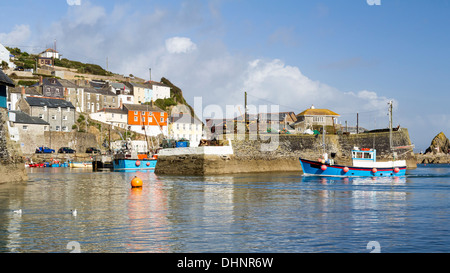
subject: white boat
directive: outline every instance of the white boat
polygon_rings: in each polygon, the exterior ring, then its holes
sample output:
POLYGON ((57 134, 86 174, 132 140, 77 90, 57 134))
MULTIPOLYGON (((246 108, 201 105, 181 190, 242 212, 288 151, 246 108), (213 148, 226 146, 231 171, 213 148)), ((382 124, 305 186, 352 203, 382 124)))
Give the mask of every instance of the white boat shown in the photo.
POLYGON ((70 162, 69 165, 69 167, 74 168, 92 168, 92 162, 70 162))

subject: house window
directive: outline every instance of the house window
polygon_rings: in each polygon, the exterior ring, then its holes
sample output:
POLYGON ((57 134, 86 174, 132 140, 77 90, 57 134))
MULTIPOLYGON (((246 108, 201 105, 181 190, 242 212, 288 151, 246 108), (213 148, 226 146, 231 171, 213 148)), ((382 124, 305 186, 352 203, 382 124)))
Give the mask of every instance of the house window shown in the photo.
POLYGON ((114 104, 115 102, 115 98, 113 96, 112 101, 114 104))
POLYGON ((22 129, 23 127, 23 130, 27 130, 28 128, 28 126, 27 125, 23 125, 22 129))
POLYGON ((43 119, 43 114, 39 114, 39 118, 43 119))
POLYGON ((62 132, 63 131, 67 132, 68 131, 68 127, 67 126, 63 126, 62 128, 62 132))
POLYGON ((90 110, 90 105, 91 104, 87 103, 87 109, 90 110))
POLYGON ((162 117, 160 120, 160 122, 164 122, 164 118, 162 117))
POLYGON ((56 131, 60 131, 60 126, 56 126, 56 131))
POLYGON ((58 112, 61 112, 61 107, 58 107, 58 112))
POLYGON ((137 115, 138 115, 138 111, 134 111, 134 114, 137 115))
POLYGON ((131 101, 131 97, 127 97, 127 101, 131 101))
POLYGON ((43 111, 47 111, 47 106, 43 106, 43 111))
POLYGON ((99 101, 100 99, 100 95, 98 93, 96 96, 96 100, 99 101))
POLYGON ((105 95, 104 100, 104 102, 106 102, 106 98, 107 99, 105 95))
POLYGON ((47 126, 44 126, 44 131, 48 130, 47 129, 47 126))
POLYGON ((56 115, 52 115, 51 119, 54 120, 56 120, 56 115))
POLYGON ((67 112, 70 112, 70 107, 67 107, 67 112))
POLYGON ((134 118, 134 121, 138 121, 138 117, 136 115, 134 118))
POLYGON ((98 102, 96 105, 97 105, 97 111, 100 110, 100 106, 98 102))
POLYGON ((63 120, 67 120, 67 116, 63 116, 63 120))
POLYGON ((324 117, 319 116, 315 116, 314 118, 313 116, 313 122, 324 122, 324 117))

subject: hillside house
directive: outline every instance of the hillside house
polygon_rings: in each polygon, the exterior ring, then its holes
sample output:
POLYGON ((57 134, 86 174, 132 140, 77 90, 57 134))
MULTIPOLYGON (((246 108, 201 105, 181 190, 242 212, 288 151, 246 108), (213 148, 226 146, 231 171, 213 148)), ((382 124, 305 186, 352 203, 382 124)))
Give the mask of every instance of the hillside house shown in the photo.
POLYGON ((40 83, 42 94, 44 97, 63 98, 64 98, 64 89, 61 83, 55 78, 41 78, 40 83))
POLYGON ((8 87, 14 87, 15 85, 13 81, 0 69, 0 107, 5 108, 7 108, 8 92, 8 87))
POLYGON ((19 98, 24 98, 30 96, 42 96, 42 95, 39 91, 39 87, 37 86, 35 87, 21 87, 9 88, 8 92, 9 92, 8 100, 7 104, 8 106, 8 110, 12 110, 13 111, 17 109, 16 103, 21 99, 19 98))
POLYGON ((88 116, 93 119, 99 121, 103 123, 110 124, 114 129, 114 127, 118 127, 124 129, 126 128, 128 121, 128 117, 127 112, 125 109, 121 108, 104 108, 99 111, 94 113, 92 113, 88 116))
POLYGON ((150 89, 154 90, 153 91, 151 100, 154 101, 155 101, 158 99, 163 99, 170 98, 170 87, 162 83, 153 81, 150 81, 145 83, 147 83, 150 85, 150 89))
POLYGON ((168 114, 164 111, 157 107, 153 105, 126 104, 125 104, 123 104, 123 108, 127 113, 128 120, 127 123, 129 129, 135 132, 149 136, 156 136, 160 134, 167 136, 168 134, 168 114))
POLYGON ((333 134, 336 130, 336 127, 340 125, 337 124, 337 119, 340 115, 330 110, 326 109, 316 109, 313 105, 308 109, 307 109, 296 116, 297 120, 293 125, 296 132, 300 133, 304 133, 307 129, 312 130, 316 129, 320 130, 324 127, 329 128, 333 128, 333 130, 326 129, 329 131, 333 131, 333 134))
POLYGON ((50 124, 49 130, 52 131, 71 132, 72 128, 75 123, 75 107, 69 102, 65 100, 56 98, 42 97, 36 97, 30 96, 25 98, 21 98, 17 104, 17 109, 33 117, 38 117, 42 119, 50 124))
POLYGON ((134 103, 139 104, 140 104, 151 101, 151 97, 152 91, 151 86, 148 84, 135 83, 131 82, 126 82, 125 85, 130 88, 131 92, 131 93, 134 97, 134 103))
POLYGON ((8 112, 10 124, 9 130, 10 134, 10 139, 20 144, 21 149, 23 153, 34 153, 36 147, 43 145, 48 145, 46 141, 45 134, 46 131, 49 131, 50 124, 42 119, 37 117, 33 117, 23 112, 19 111, 10 111, 8 112))
POLYGON ((61 54, 57 51, 55 49, 49 48, 39 54, 39 57, 48 58, 52 58, 59 59, 61 58, 61 54))
POLYGON ((198 147, 199 144, 202 137, 203 129, 202 122, 198 119, 188 114, 178 113, 180 114, 175 114, 171 115, 169 121, 169 133, 170 137, 176 140, 187 139, 190 143, 190 147, 198 147))

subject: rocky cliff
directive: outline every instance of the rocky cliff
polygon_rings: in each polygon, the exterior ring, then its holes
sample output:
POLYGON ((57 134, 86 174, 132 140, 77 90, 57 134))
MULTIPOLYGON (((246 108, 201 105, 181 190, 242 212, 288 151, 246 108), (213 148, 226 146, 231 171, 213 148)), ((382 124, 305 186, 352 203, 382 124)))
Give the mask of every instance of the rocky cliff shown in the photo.
POLYGON ((8 128, 8 113, 6 108, 0 108, 0 184, 10 182, 21 182, 27 180, 27 175, 25 169, 24 162, 20 148, 14 142, 10 140, 8 128))
POLYGON ((447 154, 450 152, 450 142, 443 132, 440 132, 439 134, 434 137, 429 147, 426 149, 425 154, 432 153, 432 154, 436 154, 440 153, 447 154))

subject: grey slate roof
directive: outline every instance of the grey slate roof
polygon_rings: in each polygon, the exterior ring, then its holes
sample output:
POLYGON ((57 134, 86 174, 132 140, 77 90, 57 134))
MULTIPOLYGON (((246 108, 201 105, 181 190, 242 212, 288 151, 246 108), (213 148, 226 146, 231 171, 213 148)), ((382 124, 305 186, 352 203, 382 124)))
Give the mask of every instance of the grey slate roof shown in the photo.
POLYGON ((1 85, 5 85, 10 87, 14 87, 15 85, 13 81, 0 69, 0 83, 1 85))
POLYGON ((65 108, 69 107, 74 109, 75 108, 72 103, 62 99, 51 98, 45 97, 31 97, 32 96, 25 98, 25 99, 30 106, 46 106, 49 108, 59 108, 57 107, 65 108))
POLYGON ((14 123, 29 124, 36 124, 49 125, 49 123, 38 117, 33 117, 21 111, 9 111, 9 113, 14 113, 15 115, 15 121, 13 121, 14 123))

